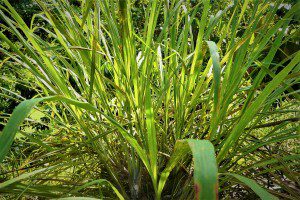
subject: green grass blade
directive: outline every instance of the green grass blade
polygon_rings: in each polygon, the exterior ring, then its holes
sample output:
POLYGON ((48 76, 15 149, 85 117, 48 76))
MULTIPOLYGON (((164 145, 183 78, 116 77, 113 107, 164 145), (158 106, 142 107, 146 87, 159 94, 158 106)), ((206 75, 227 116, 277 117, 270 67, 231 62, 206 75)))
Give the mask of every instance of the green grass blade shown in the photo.
POLYGON ((92 55, 91 71, 90 74, 91 78, 90 82, 89 95, 89 102, 92 103, 93 85, 94 87, 95 76, 96 60, 96 51, 97 43, 95 37, 96 36, 93 36, 93 40, 92 55))
POLYGON ((40 169, 27 173, 21 175, 17 177, 10 179, 9 180, 2 183, 0 183, 0 189, 4 188, 10 185, 25 179, 27 179, 39 173, 43 172, 47 170, 53 169, 54 167, 58 167, 56 166, 53 166, 49 167, 40 169))
POLYGON ((154 115, 152 105, 150 90, 150 86, 148 85, 146 92, 145 104, 146 108, 146 119, 147 133, 147 137, 150 161, 151 169, 151 175, 153 180, 154 186, 156 189, 157 179, 157 146, 156 135, 155 126, 154 115))
POLYGON ((295 56, 293 60, 281 71, 280 71, 266 87, 262 92, 246 111, 244 115, 241 118, 239 122, 233 129, 228 138, 226 139, 224 144, 217 158, 218 161, 222 160, 232 146, 238 139, 243 132, 243 130, 252 119, 257 112, 258 112, 261 107, 261 106, 267 98, 277 87, 285 78, 288 74, 295 66, 299 64, 300 60, 300 52, 298 52, 295 56))
POLYGON ((228 173, 225 175, 229 175, 232 176, 240 181, 249 187, 263 200, 278 200, 278 198, 268 192, 260 186, 253 180, 237 174, 228 173))
POLYGON ((162 172, 160 176, 158 188, 158 193, 160 197, 166 182, 170 174, 173 169, 184 156, 190 151, 189 147, 186 142, 182 141, 177 141, 174 148, 173 152, 167 165, 163 171, 162 172))
POLYGON ((201 20, 199 24, 199 30, 196 42, 195 53, 192 61, 190 73, 191 78, 189 87, 189 91, 194 87, 195 83, 195 79, 196 77, 195 72, 196 66, 203 62, 203 57, 203 51, 202 53, 203 43, 204 32, 207 22, 207 18, 209 11, 211 5, 209 0, 203 0, 202 2, 204 6, 203 12, 201 18, 201 20))
POLYGON ((213 65, 213 70, 214 90, 214 109, 212 115, 211 129, 211 133, 210 138, 212 138, 213 139, 216 133, 218 124, 218 118, 220 107, 219 102, 221 101, 220 96, 220 89, 221 79, 221 75, 220 58, 218 52, 218 48, 215 42, 209 41, 207 41, 208 47, 209 45, 210 54, 212 59, 213 65))
POLYGON ((193 156, 194 162, 194 173, 195 195, 196 199, 217 199, 218 195, 217 194, 218 192, 217 167, 215 155, 214 148, 210 141, 204 140, 186 139, 188 140, 183 140, 177 141, 175 145, 174 152, 171 157, 166 167, 161 174, 160 181, 159 179, 158 193, 161 194, 164 186, 169 175, 172 170, 185 155, 191 150, 193 156))
POLYGON ((137 152, 149 172, 150 172, 150 165, 145 151, 138 143, 135 138, 130 135, 118 122, 111 117, 101 112, 96 108, 90 104, 85 102, 81 102, 61 96, 53 96, 49 97, 39 98, 34 99, 26 100, 20 103, 15 109, 12 114, 12 115, 0 136, 0 143, 1 147, 0 156, 1 163, 8 152, 11 145, 14 139, 15 135, 18 130, 18 128, 34 106, 40 102, 45 101, 61 101, 89 111, 97 113, 98 112, 100 113, 118 129, 123 136, 133 147, 137 152))
POLYGON ((113 190, 119 198, 120 200, 124 200, 124 198, 114 186, 108 181, 104 179, 97 179, 99 180, 94 180, 90 182, 86 183, 83 185, 78 187, 71 191, 69 192, 71 193, 78 192, 78 191, 86 188, 92 185, 99 184, 99 185, 104 184, 108 184, 113 190))
POLYGON ((49 97, 45 97, 47 98, 41 98, 33 99, 28 101, 28 100, 21 102, 14 110, 9 121, 8 122, 0 135, 0 163, 1 163, 7 154, 13 142, 15 135, 19 129, 19 127, 24 120, 35 105, 44 100, 49 99, 49 97))
POLYGON ((100 200, 100 199, 88 197, 68 197, 64 198, 58 198, 58 200, 100 200))

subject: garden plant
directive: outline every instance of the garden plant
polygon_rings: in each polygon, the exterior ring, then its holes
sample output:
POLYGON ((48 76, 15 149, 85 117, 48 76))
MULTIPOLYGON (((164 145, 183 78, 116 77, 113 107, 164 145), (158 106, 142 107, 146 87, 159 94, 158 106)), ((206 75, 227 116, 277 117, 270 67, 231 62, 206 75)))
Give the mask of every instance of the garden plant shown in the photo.
POLYGON ((300 77, 299 26, 300 3, 263 0, 212 1, 208 0, 147 0, 143 1, 123 0, 35 0, 34 5, 39 8, 29 22, 24 20, 9 0, 3 0, 0 4, 0 69, 7 86, 1 85, 1 101, 15 100, 18 104, 12 113, 0 113, 4 128, 0 134, 0 199, 41 199, 198 199, 202 200, 227 199, 298 199, 300 190, 299 167, 299 81, 300 77), (27 99, 7 85, 17 83, 29 89, 34 95, 27 99), (17 78, 7 78, 7 68, 18 74, 17 78))

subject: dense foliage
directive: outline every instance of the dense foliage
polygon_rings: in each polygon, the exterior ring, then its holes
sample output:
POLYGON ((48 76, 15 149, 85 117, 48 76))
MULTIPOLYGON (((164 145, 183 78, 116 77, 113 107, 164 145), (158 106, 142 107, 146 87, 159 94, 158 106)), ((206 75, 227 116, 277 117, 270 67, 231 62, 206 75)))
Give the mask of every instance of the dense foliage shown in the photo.
POLYGON ((228 1, 158 0, 131 1, 127 0, 91 0, 74 1, 62 0, 36 1, 25 6, 33 10, 20 9, 23 4, 2 0, 0 7, 1 28, 0 35, 0 60, 1 122, 4 128, 0 134, 0 197, 14 199, 23 197, 43 199, 81 196, 105 199, 196 199, 240 199, 297 199, 300 190, 299 185, 299 83, 300 56, 299 47, 299 4, 293 1, 241 0, 228 1))

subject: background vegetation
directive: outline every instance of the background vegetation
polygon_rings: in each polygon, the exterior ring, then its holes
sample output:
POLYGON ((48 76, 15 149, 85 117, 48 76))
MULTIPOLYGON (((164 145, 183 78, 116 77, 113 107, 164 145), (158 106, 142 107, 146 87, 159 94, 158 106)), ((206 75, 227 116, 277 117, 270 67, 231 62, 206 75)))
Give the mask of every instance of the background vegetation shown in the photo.
POLYGON ((299 190, 299 71, 300 67, 299 38, 299 4, 295 1, 258 1, 254 0, 234 1, 162 1, 158 0, 146 1, 107 0, 83 1, 12 1, 2 0, 0 12, 1 19, 0 46, 1 93, 0 104, 2 131, 0 135, 0 192, 3 199, 35 198, 39 199, 77 197, 108 199, 192 199, 196 197, 202 199, 254 199, 298 199, 299 190))

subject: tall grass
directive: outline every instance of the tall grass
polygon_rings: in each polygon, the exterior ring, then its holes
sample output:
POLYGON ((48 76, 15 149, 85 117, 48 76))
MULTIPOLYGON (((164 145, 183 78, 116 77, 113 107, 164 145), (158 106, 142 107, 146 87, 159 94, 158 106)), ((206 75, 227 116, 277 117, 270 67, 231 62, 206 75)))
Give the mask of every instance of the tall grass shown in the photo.
POLYGON ((125 0, 113 1, 104 0, 82 1, 80 7, 75 7, 67 1, 37 1, 42 10, 40 14, 35 15, 30 26, 25 23, 8 1, 4 0, 0 15, 4 22, 0 38, 10 46, 10 50, 0 49, 9 59, 4 62, 12 62, 25 68, 33 75, 41 92, 33 99, 24 101, 15 110, 0 136, 0 161, 4 160, 20 126, 33 108, 37 109, 42 101, 48 104, 48 111, 44 111, 51 121, 49 135, 56 137, 74 137, 67 146, 64 141, 59 148, 46 141, 22 132, 32 143, 37 144, 39 153, 46 153, 24 163, 38 163, 36 170, 0 184, 0 192, 47 197, 91 196, 99 198, 106 197, 125 199, 193 199, 216 199, 219 191, 224 199, 239 184, 252 189, 261 199, 296 198, 296 190, 282 180, 278 174, 282 173, 294 182, 293 168, 299 164, 299 156, 283 150, 271 151, 280 142, 299 138, 296 124, 287 120, 282 123, 269 124, 265 121, 281 113, 300 113, 287 107, 299 100, 299 93, 292 86, 299 82, 300 55, 299 51, 287 57, 281 62, 274 62, 277 51, 296 33, 286 34, 284 30, 289 26, 300 5, 295 5, 281 18, 276 15, 280 0, 272 4, 268 1, 235 1, 216 13, 212 3, 207 0, 196 3, 189 1, 149 1, 144 13, 143 30, 136 30, 132 13, 134 2, 125 0), (267 191, 266 177, 281 188, 267 191), (45 27, 36 26, 34 22, 38 17, 48 23, 45 27), (22 45, 21 50, 8 38, 12 34, 22 45), (274 103, 284 98, 287 106, 274 107, 274 103), (47 168, 37 158, 47 159, 47 168), (101 191, 97 191, 95 185, 100 185, 101 191), (40 33, 47 34, 49 38, 42 37, 40 33))

